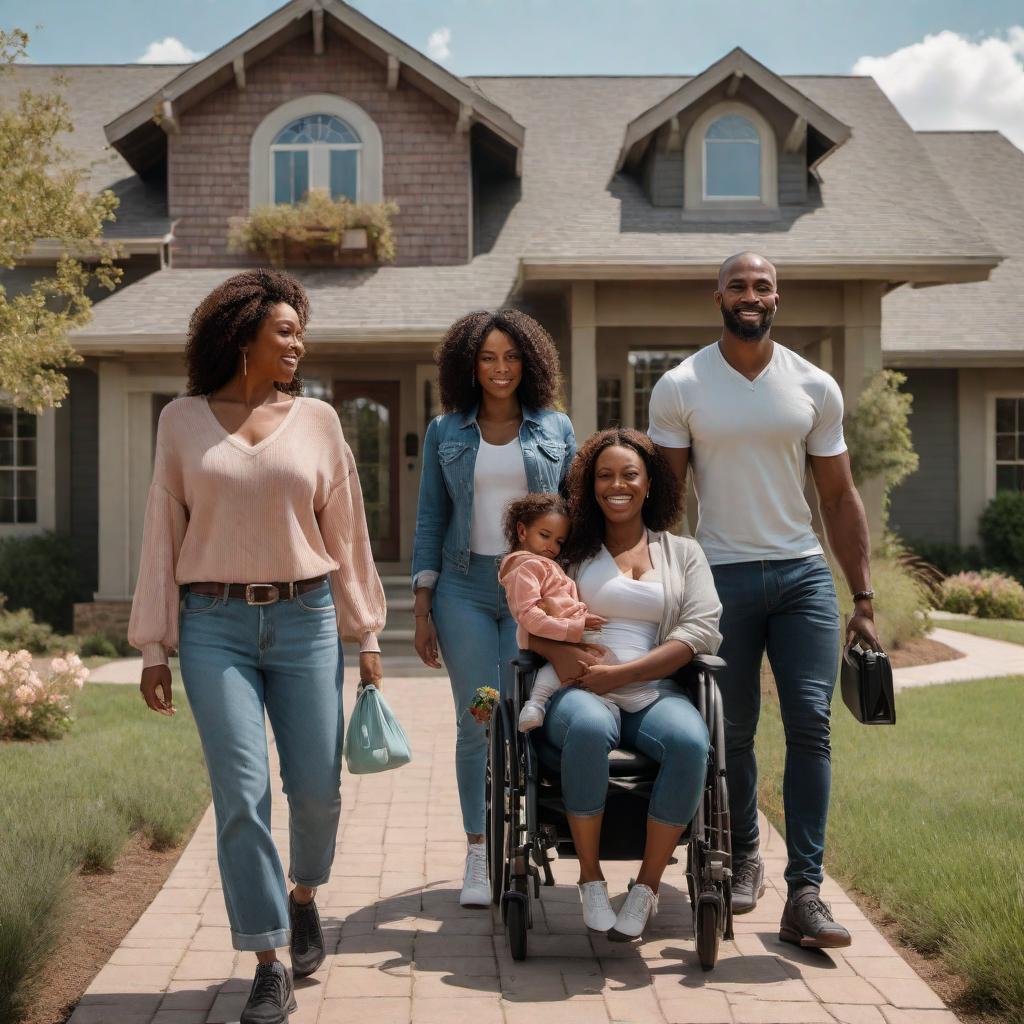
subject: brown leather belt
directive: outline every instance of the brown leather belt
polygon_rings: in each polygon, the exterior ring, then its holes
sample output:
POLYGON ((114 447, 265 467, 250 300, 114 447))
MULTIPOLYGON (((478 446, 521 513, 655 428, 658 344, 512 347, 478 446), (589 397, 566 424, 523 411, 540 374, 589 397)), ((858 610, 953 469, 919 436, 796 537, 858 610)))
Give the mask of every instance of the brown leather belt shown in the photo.
MULTIPOLYGON (((326 575, 314 578, 292 582, 256 583, 232 583, 228 585, 228 598, 243 599, 250 605, 270 605, 282 600, 292 600, 298 594, 302 594, 317 588, 327 581, 326 575)), ((217 582, 194 582, 186 585, 191 592, 209 596, 223 597, 226 584, 217 582)))

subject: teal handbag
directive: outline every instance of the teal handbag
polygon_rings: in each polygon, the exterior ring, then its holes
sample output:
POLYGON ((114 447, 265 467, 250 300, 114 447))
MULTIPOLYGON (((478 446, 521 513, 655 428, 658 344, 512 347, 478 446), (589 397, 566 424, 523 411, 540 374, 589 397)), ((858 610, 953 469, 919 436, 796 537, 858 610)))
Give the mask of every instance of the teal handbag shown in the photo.
POLYGON ((360 689, 345 738, 344 754, 349 772, 353 774, 367 774, 380 772, 400 767, 411 760, 411 749, 405 733, 377 687, 371 684, 360 689))

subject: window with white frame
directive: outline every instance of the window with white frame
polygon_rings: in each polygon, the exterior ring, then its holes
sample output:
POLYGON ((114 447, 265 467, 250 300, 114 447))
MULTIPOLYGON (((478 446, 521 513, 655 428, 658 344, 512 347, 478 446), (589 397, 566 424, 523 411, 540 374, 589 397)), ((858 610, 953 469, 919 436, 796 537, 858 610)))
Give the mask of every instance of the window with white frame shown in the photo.
POLYGON ((705 131, 703 143, 703 196, 707 200, 761 199, 761 143, 759 131, 749 119, 739 114, 726 114, 713 121, 705 131))
POLYGON ((1024 491, 1024 397, 995 397, 995 477, 996 491, 1024 491))
POLYGON ((344 198, 357 201, 359 194, 360 157, 363 146, 362 140, 353 127, 339 117, 318 113, 297 118, 278 133, 271 147, 272 190, 275 204, 293 204, 299 202, 312 188, 328 192, 333 199, 344 198))
POLYGON ((257 127, 250 142, 250 207, 298 203, 311 189, 321 190, 334 198, 344 197, 356 202, 376 203, 383 200, 383 144, 379 127, 362 107, 342 96, 322 93, 298 97, 272 110, 257 127))
POLYGON ((38 521, 37 498, 37 449, 38 417, 10 404, 0 403, 0 524, 34 524, 38 521))

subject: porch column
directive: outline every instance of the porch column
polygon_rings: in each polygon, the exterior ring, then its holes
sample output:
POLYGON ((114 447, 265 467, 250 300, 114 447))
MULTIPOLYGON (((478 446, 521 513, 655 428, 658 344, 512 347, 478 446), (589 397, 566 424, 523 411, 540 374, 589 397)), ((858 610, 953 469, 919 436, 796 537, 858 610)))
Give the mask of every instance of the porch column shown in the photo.
POLYGON ((595 285, 593 281, 572 283, 570 316, 571 328, 571 417, 578 444, 597 430, 596 314, 595 285))
POLYGON ((98 507, 99 512, 98 545, 98 590, 94 596, 96 600, 125 600, 130 597, 131 585, 129 578, 129 510, 128 461, 125 440, 125 401, 127 378, 126 366, 115 359, 103 359, 99 365, 98 507))
MULTIPOLYGON (((833 369, 842 371, 839 376, 847 415, 854 410, 866 383, 882 369, 881 322, 884 285, 878 282, 846 282, 843 291, 844 327, 840 354, 833 351, 833 369)), ((880 540, 883 522, 882 518, 884 493, 881 480, 875 478, 862 482, 859 488, 866 511, 873 542, 880 540)))

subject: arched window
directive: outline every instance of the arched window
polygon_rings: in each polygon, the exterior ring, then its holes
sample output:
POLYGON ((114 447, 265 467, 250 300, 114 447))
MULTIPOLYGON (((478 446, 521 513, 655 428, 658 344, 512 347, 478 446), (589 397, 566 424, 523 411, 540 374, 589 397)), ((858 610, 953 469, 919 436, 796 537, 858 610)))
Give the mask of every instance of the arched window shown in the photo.
POLYGON ((734 218, 774 215, 778 207, 778 147, 774 130, 762 114, 751 105, 737 101, 723 101, 707 108, 697 117, 687 132, 684 143, 684 209, 715 217, 734 218))
POLYGON ((359 195, 360 154, 363 147, 360 137, 348 123, 335 116, 318 113, 297 118, 278 133, 271 147, 273 200, 275 204, 291 204, 299 202, 311 189, 327 190, 332 198, 347 198, 356 202, 359 195))
POLYGON ((356 202, 380 202, 383 198, 382 162, 383 150, 381 133, 373 120, 360 106, 342 97, 329 94, 314 94, 290 100, 268 114, 254 132, 250 147, 250 207, 297 203, 312 189, 322 189, 334 198, 346 197, 356 202))
POLYGON ((761 199, 761 146, 760 135, 752 122, 740 114, 727 114, 716 119, 708 127, 704 136, 704 160, 703 193, 705 199, 761 199))

